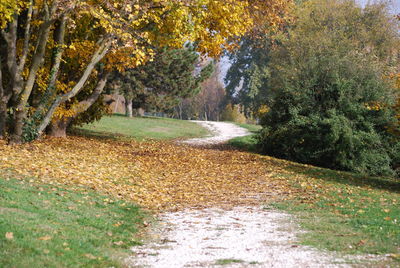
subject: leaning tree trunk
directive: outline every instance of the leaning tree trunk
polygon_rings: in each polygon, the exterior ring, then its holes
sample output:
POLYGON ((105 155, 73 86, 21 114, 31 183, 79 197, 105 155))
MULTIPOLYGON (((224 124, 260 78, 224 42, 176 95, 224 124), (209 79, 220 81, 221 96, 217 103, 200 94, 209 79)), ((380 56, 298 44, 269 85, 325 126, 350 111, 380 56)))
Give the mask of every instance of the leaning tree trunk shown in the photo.
POLYGON ((133 118, 133 111, 132 102, 132 98, 126 97, 125 100, 125 114, 126 116, 131 118, 132 116, 133 118))
POLYGON ((5 137, 6 133, 7 110, 8 99, 5 95, 5 91, 3 85, 2 73, 1 56, 0 58, 0 139, 2 139, 5 137))
POLYGON ((76 105, 72 107, 72 110, 74 115, 70 117, 64 117, 57 121, 51 122, 48 128, 48 135, 54 137, 65 138, 67 135, 67 129, 72 122, 77 116, 86 111, 95 103, 103 91, 109 76, 109 72, 103 73, 98 82, 96 87, 90 96, 86 99, 81 101, 76 105))
MULTIPOLYGON (((81 91, 89 77, 99 61, 103 59, 111 45, 111 39, 104 39, 103 42, 97 50, 93 55, 91 61, 87 66, 79 80, 72 89, 72 90, 62 95, 57 96, 48 110, 41 123, 37 129, 38 136, 41 136, 42 132, 49 126, 52 117, 58 106, 66 102, 77 95, 81 91)), ((83 106, 86 110, 90 107, 93 96, 100 94, 103 89, 108 77, 108 74, 99 81, 98 86, 89 98, 89 102, 84 101, 83 106), (100 93, 98 93, 99 86, 102 86, 100 93)))

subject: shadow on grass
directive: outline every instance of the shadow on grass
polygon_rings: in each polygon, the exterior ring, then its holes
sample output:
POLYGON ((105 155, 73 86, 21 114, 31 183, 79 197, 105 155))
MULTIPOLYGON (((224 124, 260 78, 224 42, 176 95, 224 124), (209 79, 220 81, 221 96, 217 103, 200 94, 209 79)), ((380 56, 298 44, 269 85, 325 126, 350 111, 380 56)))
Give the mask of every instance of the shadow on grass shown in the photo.
POLYGON ((333 170, 317 167, 307 167, 300 164, 294 164, 292 165, 288 165, 285 169, 291 172, 294 172, 306 175, 315 178, 327 181, 330 181, 342 184, 364 187, 368 186, 377 189, 387 190, 393 192, 400 193, 400 180, 395 178, 381 177, 374 177, 366 175, 358 174, 342 171, 333 170))
POLYGON ((74 136, 90 138, 95 139, 103 140, 122 141, 128 141, 134 139, 132 138, 122 134, 116 133, 104 132, 91 130, 74 128, 70 130, 69 129, 68 134, 74 136))
MULTIPOLYGON (((287 171, 302 174, 319 179, 350 185, 363 187, 368 186, 377 189, 382 189, 394 192, 400 192, 400 179, 396 178, 376 177, 348 172, 335 170, 319 167, 311 167, 300 163, 288 162, 290 164, 283 164, 282 160, 288 161, 285 159, 280 160, 276 158, 277 162, 273 161, 275 165, 282 165, 287 171)), ((220 147, 221 150, 235 150, 246 151, 254 153, 261 154, 261 152, 254 134, 248 136, 235 138, 229 141, 230 146, 220 147)), ((267 162, 271 164, 271 159, 267 162)))

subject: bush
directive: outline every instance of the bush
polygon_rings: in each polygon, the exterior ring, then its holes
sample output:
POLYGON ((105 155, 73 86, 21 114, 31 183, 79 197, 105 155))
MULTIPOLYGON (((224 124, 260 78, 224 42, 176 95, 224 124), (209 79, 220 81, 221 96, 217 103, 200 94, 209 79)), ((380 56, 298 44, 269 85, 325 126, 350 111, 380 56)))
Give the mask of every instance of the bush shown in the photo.
MULTIPOLYGON (((290 31, 289 38, 282 41, 282 45, 272 53, 270 68, 271 72, 270 83, 271 92, 270 111, 260 120, 263 128, 259 136, 259 142, 264 152, 275 156, 305 163, 314 164, 330 168, 345 170, 374 175, 392 175, 399 162, 399 137, 391 134, 387 128, 394 123, 395 119, 393 86, 383 78, 388 66, 386 57, 379 58, 379 46, 371 45, 365 50, 364 29, 371 19, 363 21, 364 13, 356 11, 360 9, 347 1, 321 1, 313 1, 316 5, 308 4, 300 11, 298 24, 290 31), (362 21, 355 24, 350 23, 352 19, 362 21), (335 9, 325 7, 335 4, 335 9), (351 29, 355 25, 360 28, 351 29)), ((383 7, 377 7, 374 14, 382 20, 386 19, 383 7)), ((383 41, 391 39, 389 31, 383 41)))

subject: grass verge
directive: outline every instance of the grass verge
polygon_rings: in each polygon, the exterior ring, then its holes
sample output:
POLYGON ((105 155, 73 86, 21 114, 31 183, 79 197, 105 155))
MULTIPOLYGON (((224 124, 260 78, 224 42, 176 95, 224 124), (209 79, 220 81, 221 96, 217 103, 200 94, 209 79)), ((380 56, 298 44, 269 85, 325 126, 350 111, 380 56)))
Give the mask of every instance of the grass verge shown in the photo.
MULTIPOLYGON (((390 254, 396 266, 400 261, 400 181, 395 179, 366 176, 303 165, 293 163, 293 165, 287 165, 286 170, 290 173, 280 174, 276 176, 286 177, 292 185, 291 186, 299 191, 304 191, 304 196, 299 195, 294 199, 272 204, 275 208, 288 211, 296 216, 301 227, 308 231, 300 237, 302 244, 347 254, 371 253, 376 254, 390 254)), ((253 135, 232 139, 229 144, 246 151, 257 152, 257 141, 253 135)), ((250 128, 244 124, 242 127, 250 128)), ((253 133, 256 129, 250 129, 253 133)))
POLYGON ((248 130, 253 134, 250 135, 241 137, 237 137, 232 139, 228 142, 228 144, 241 150, 252 152, 259 152, 256 137, 256 133, 261 129, 260 125, 249 124, 235 123, 235 124, 248 130))
POLYGON ((0 267, 122 267, 121 259, 129 252, 129 247, 138 244, 137 237, 137 232, 143 221, 144 215, 137 206, 121 201, 114 201, 90 191, 73 191, 46 184, 36 185, 23 180, 7 179, 0 178, 0 267))
POLYGON ((138 140, 153 139, 164 140, 169 139, 186 138, 206 136, 208 133, 206 129, 195 123, 189 121, 166 118, 154 117, 134 117, 130 118, 120 115, 114 115, 110 116, 105 116, 99 121, 76 128, 73 132, 82 135, 87 136, 120 139, 132 138, 138 140))
POLYGON ((294 187, 314 192, 314 198, 305 197, 273 204, 275 208, 286 210, 296 215, 300 226, 309 231, 300 236, 303 244, 348 254, 370 253, 375 254, 389 254, 397 264, 400 258, 400 182, 394 179, 365 177, 360 175, 313 167, 293 166, 289 169, 293 172, 293 179, 294 187), (307 181, 296 181, 295 177, 300 174, 307 177, 307 181))

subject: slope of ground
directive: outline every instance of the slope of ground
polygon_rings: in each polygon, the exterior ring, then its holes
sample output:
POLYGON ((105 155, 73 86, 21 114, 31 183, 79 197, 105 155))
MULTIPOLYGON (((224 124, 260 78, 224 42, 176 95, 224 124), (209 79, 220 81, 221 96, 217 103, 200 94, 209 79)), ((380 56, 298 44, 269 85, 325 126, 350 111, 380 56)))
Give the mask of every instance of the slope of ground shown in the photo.
POLYGON ((198 148, 162 141, 115 140, 80 137, 75 136, 67 139, 48 139, 18 146, 8 146, 0 142, 0 169, 3 177, 31 177, 34 183, 61 185, 71 190, 86 187, 118 199, 135 203, 159 212, 180 211, 186 208, 197 209, 213 207, 227 208, 268 204, 301 213, 300 218, 302 225, 314 231, 306 235, 305 243, 347 253, 390 253, 393 259, 399 258, 400 229, 399 182, 390 179, 365 177, 352 174, 321 169, 246 152, 240 152, 230 147, 198 148))
POLYGON ((121 267, 123 259, 127 257, 130 247, 139 243, 138 229, 143 226, 143 214, 138 207, 123 201, 108 202, 111 198, 86 189, 74 191, 48 184, 40 184, 23 180, 5 179, 3 171, 0 180, 0 267, 121 267))

